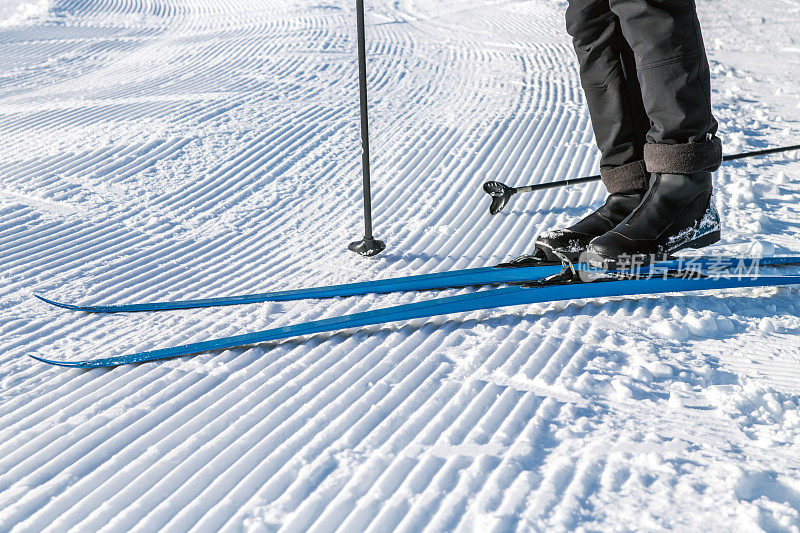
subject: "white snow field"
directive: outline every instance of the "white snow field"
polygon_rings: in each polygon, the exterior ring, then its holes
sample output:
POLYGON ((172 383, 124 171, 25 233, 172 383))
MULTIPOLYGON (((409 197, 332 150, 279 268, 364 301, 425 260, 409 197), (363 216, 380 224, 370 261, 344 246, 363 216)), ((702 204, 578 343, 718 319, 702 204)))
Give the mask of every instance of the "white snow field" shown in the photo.
MULTIPOLYGON (((217 296, 490 265, 528 251, 536 234, 586 213, 605 197, 600 184, 521 195, 494 218, 480 184, 491 178, 515 185, 594 174, 599 160, 563 20, 566 2, 557 0, 366 0, 376 232, 390 247, 379 258, 364 259, 345 250, 362 232, 354 1, 335 0, 2 0, 0 28, 0 531, 494 531, 633 530, 800 531, 800 292, 795 288, 749 289, 528 305, 319 335, 144 364, 89 371, 51 367, 27 357, 35 354, 66 360, 117 355, 473 290, 391 295, 116 316, 88 315, 55 309, 31 297, 33 292, 89 303, 217 296)), ((800 1, 699 0, 699 8, 713 70, 715 104, 727 153, 800 142, 800 1)), ((800 253, 800 153, 730 163, 717 174, 717 203, 724 216, 724 236, 715 253, 800 253)))

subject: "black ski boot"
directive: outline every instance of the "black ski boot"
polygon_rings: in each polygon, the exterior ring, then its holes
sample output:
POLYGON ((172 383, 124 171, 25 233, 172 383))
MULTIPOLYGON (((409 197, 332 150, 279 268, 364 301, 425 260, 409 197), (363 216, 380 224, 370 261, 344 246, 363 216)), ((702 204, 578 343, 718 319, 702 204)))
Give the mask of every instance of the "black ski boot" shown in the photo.
POLYGON ((653 261, 660 260, 684 248, 702 248, 720 240, 720 220, 712 199, 712 174, 706 170, 687 174, 652 174, 648 192, 641 204, 612 230, 592 240, 588 247, 589 261, 593 265, 611 269, 623 268, 627 265, 633 266, 646 265, 653 261))
POLYGON ((557 262, 565 258, 574 263, 586 249, 591 240, 613 229, 632 212, 641 202, 646 191, 632 192, 611 194, 600 208, 568 228, 551 231, 541 234, 535 241, 535 254, 550 261, 557 262))

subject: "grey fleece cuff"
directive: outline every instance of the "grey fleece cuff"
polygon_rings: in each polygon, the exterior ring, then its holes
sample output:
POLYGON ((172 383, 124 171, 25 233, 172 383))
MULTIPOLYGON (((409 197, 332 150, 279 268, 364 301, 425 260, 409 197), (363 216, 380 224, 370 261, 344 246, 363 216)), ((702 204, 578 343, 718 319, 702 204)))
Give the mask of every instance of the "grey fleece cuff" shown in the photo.
POLYGON ((649 182, 649 177, 643 160, 639 160, 631 163, 615 167, 601 167, 601 177, 603 182, 607 189, 609 194, 632 192, 647 189, 649 182))
POLYGON ((719 137, 714 137, 710 140, 703 142, 668 145, 647 143, 644 148, 644 156, 647 170, 652 173, 686 174, 704 170, 714 172, 719 168, 722 162, 722 146, 719 137))

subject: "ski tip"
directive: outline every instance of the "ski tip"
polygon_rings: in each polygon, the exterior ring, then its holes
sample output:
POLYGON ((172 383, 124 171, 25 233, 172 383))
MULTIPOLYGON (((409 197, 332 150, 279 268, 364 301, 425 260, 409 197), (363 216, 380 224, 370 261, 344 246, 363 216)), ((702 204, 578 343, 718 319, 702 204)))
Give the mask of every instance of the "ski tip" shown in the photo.
POLYGON ((78 305, 70 304, 65 303, 50 299, 45 297, 39 293, 35 292, 34 291, 33 296, 43 302, 56 307, 69 310, 82 311, 89 311, 89 308, 83 307, 78 305))
POLYGON ((35 292, 32 295, 41 301, 50 305, 62 308, 70 308, 69 304, 65 304, 48 298, 39 293, 35 292))
POLYGON ((40 357, 30 354, 25 354, 29 357, 43 363, 54 366, 80 368, 82 365, 73 362, 65 361, 60 361, 52 360, 40 357))
POLYGON ((61 361, 48 359, 30 354, 25 354, 29 357, 38 361, 49 365, 70 368, 77 368, 86 370, 102 368, 110 369, 124 365, 141 363, 165 359, 168 357, 149 359, 136 359, 135 357, 139 354, 106 358, 93 360, 71 361, 61 361))

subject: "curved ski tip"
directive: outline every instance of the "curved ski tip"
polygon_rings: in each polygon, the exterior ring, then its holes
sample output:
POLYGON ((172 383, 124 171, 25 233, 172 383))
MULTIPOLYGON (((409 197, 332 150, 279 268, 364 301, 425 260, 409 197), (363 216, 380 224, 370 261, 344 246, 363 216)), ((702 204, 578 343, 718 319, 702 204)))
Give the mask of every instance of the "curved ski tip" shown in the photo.
POLYGON ((68 367, 80 367, 80 365, 72 362, 66 361, 61 361, 51 360, 40 357, 30 354, 26 354, 27 356, 36 360, 43 363, 55 366, 68 367))
POLYGON ((40 294, 34 291, 33 296, 43 302, 56 307, 71 310, 82 310, 82 307, 80 306, 69 304, 64 303, 49 299, 40 294))
POLYGON ((50 303, 51 302, 40 293, 35 291, 31 293, 34 297, 39 299, 48 303, 50 303))

